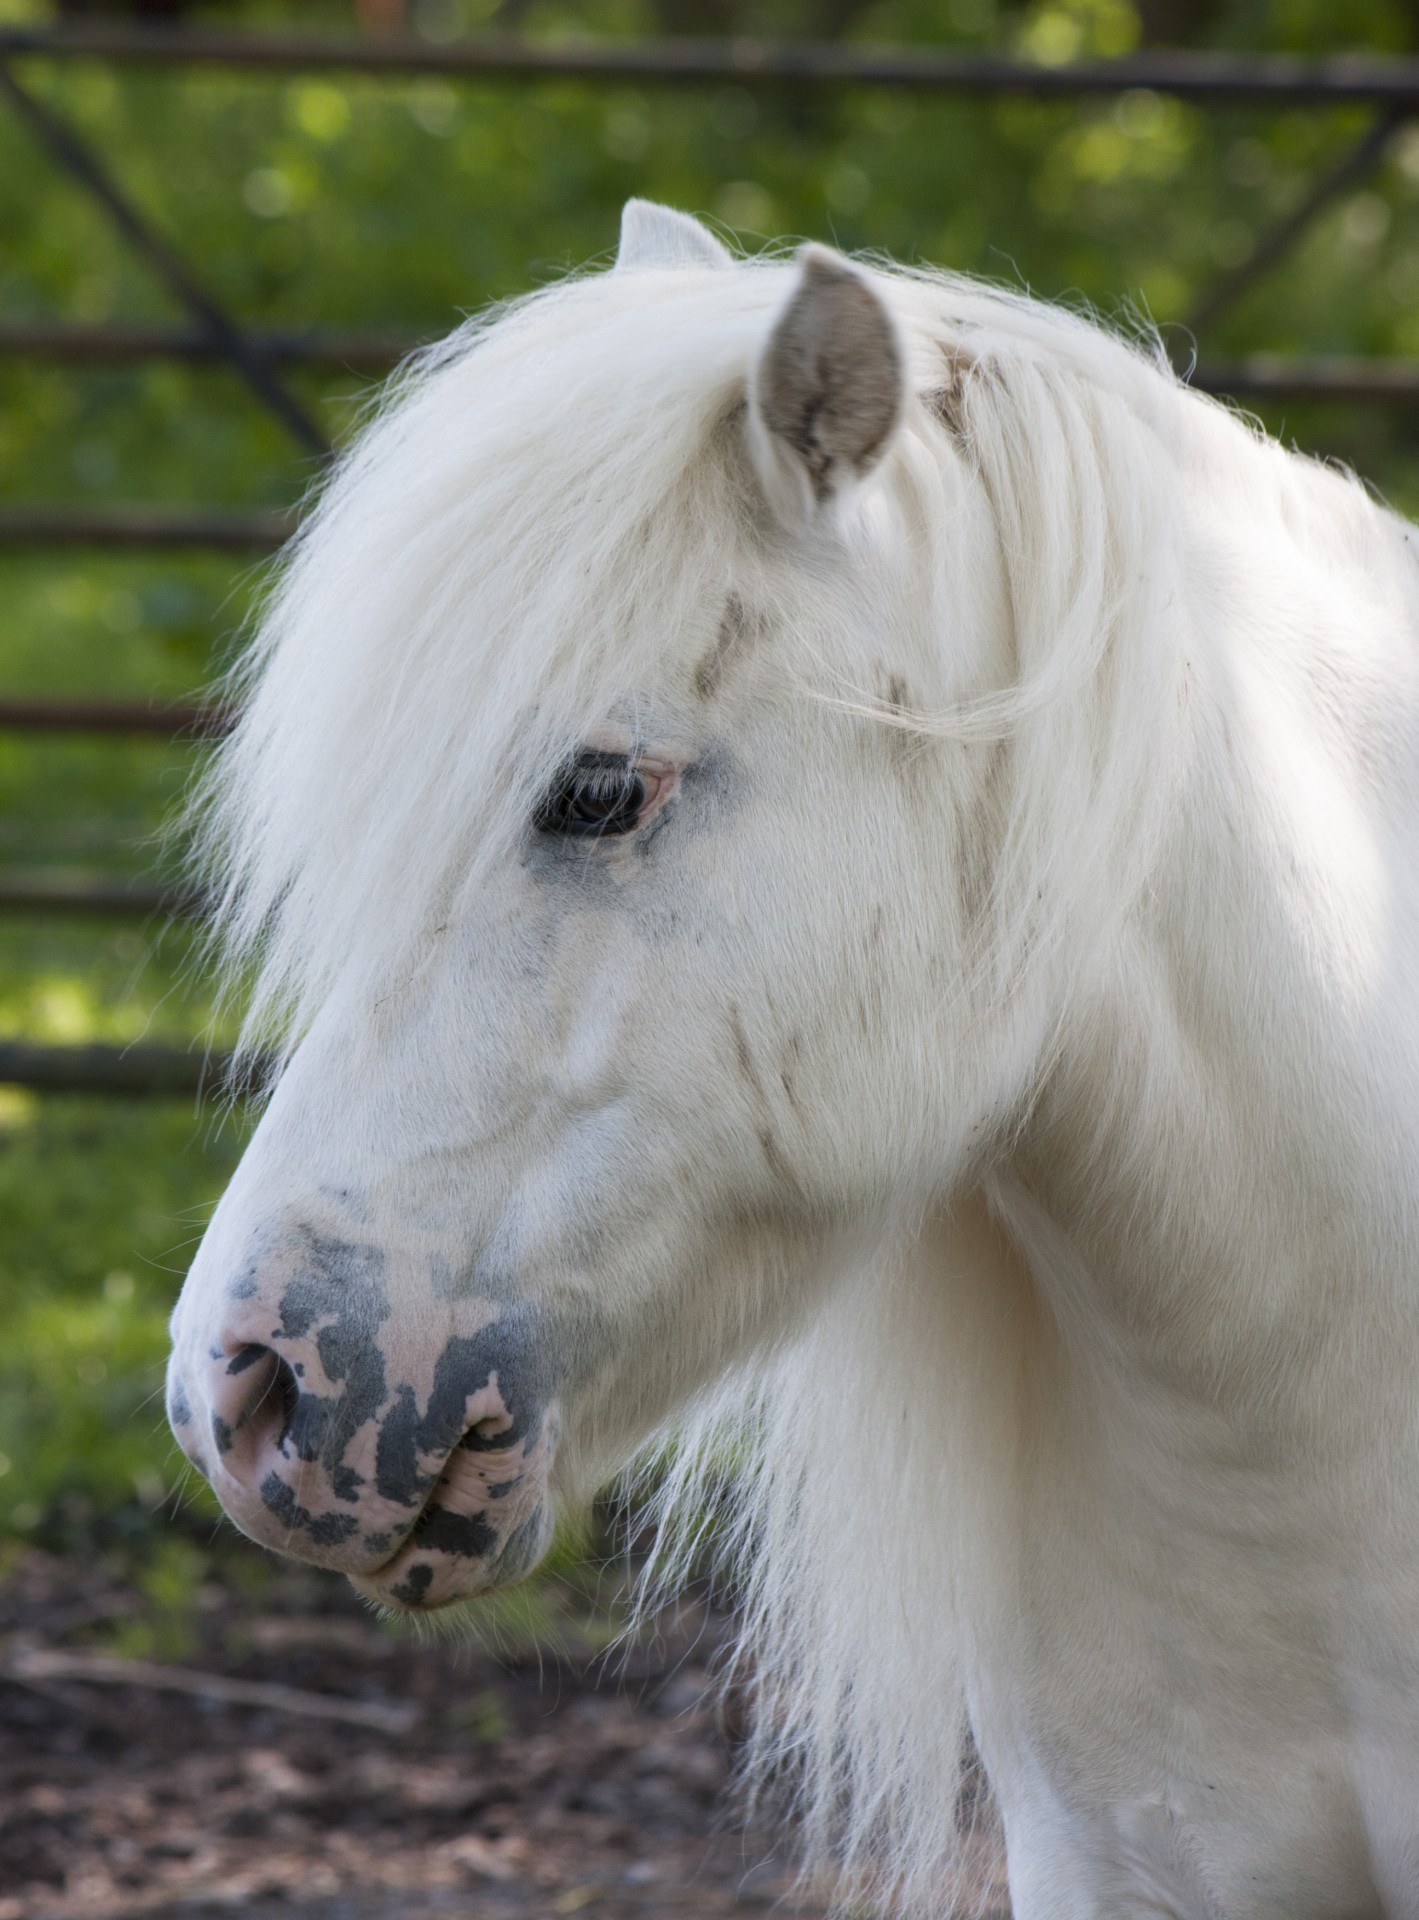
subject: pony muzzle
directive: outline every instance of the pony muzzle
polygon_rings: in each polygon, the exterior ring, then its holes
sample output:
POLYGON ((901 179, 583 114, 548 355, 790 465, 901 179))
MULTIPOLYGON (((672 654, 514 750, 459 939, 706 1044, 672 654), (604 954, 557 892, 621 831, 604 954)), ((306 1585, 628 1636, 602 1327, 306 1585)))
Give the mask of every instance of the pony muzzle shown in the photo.
POLYGON ((241 1328, 224 1336, 196 1364, 177 1354, 169 1368, 169 1417, 185 1454, 208 1480, 228 1517, 255 1542, 306 1562, 347 1573, 371 1600, 404 1608, 434 1608, 521 1576, 540 1560, 552 1532, 548 1480, 559 1422, 556 1406, 509 1400, 496 1367, 476 1366, 460 1379, 448 1359, 469 1342, 452 1342, 423 1368, 423 1392, 407 1381, 388 1392, 382 1367, 370 1367, 363 1392, 354 1369, 332 1382, 325 1370, 319 1339, 265 1343, 241 1328))

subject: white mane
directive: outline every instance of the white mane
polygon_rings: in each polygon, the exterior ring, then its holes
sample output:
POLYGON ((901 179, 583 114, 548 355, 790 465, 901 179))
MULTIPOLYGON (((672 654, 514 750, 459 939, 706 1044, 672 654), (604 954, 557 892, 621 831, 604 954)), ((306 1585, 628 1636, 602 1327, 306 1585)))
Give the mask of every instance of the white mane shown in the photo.
MULTIPOLYGON (((600 720, 683 665, 682 636, 734 587, 723 530, 737 510, 731 444, 749 369, 795 269, 768 262, 575 279, 471 324, 399 380, 383 413, 345 459, 293 552, 241 678, 247 714, 219 758, 207 798, 206 858, 223 897, 220 932, 234 975, 254 967, 250 1038, 292 1042, 339 980, 414 965, 420 942, 513 843, 549 773, 600 720)), ((872 278, 903 329, 917 401, 887 461, 884 481, 915 506, 923 543, 951 543, 942 466, 964 457, 991 501, 1012 604, 1014 673, 946 714, 877 717, 1001 754, 1006 856, 989 880, 997 918, 987 955, 1000 995, 1033 992, 1074 943, 1057 915, 1078 915, 1101 951, 1165 824, 1190 667, 1176 612, 1190 605, 1172 504, 1187 469, 1242 470, 1255 519, 1284 528, 1287 546, 1366 548, 1386 523, 1356 485, 1261 441, 1241 422, 1180 386, 1158 359, 1073 316, 951 276, 881 269, 872 278)), ((719 1465, 732 1457, 758 1723, 751 1772, 792 1776, 814 1845, 837 1846, 853 1868, 890 1858, 892 1890, 925 1897, 956 1851, 952 1805, 965 1747, 963 1594, 1007 1585, 1010 1567, 979 1564, 1001 1539, 977 1515, 1011 1511, 1027 1343, 953 1317, 963 1303, 922 1278, 929 1234, 842 1285, 798 1340, 705 1395, 662 1496, 666 1514, 703 1515, 719 1465)), ((787 602, 771 609, 788 670, 824 699, 865 703, 865 685, 824 670, 819 609, 787 602)), ((944 567, 925 618, 950 646, 953 617, 944 567)))

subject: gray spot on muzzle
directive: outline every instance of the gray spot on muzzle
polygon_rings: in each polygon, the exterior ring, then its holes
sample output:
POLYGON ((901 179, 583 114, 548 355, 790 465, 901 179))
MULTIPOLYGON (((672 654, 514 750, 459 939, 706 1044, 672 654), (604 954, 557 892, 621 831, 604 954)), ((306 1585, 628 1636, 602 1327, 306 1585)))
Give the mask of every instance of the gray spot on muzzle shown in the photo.
POLYGON ((422 1606, 433 1579, 433 1568, 426 1563, 413 1566, 404 1581, 390 1589, 391 1596, 409 1608, 416 1609, 422 1606))
POLYGON ((548 1543, 549 1517, 546 1501, 540 1499, 532 1512, 504 1538, 481 1516, 461 1516, 435 1506, 423 1512, 409 1539, 414 1556, 399 1582, 388 1587, 388 1596, 414 1611, 460 1597, 457 1589, 450 1593, 447 1586, 448 1562, 477 1560, 497 1570, 489 1576, 503 1583, 519 1579, 536 1565, 548 1543))
POLYGON ((304 1257, 299 1275, 289 1284, 281 1299, 281 1332, 292 1339, 306 1336, 317 1321, 330 1320, 335 1324, 329 1331, 366 1335, 390 1313, 384 1286, 386 1257, 382 1249, 367 1243, 352 1242, 308 1228, 301 1229, 304 1257))
POLYGON ((248 1271, 233 1279, 228 1286, 228 1297, 233 1301, 243 1301, 258 1297, 258 1281, 254 1271, 248 1271))
POLYGON ((499 1535, 483 1516, 456 1514, 440 1506, 432 1506, 425 1509, 415 1526, 411 1537, 420 1548, 456 1557, 483 1558, 497 1545, 499 1535))
POLYGON ((353 1502, 365 1481, 342 1457, 357 1432, 377 1416, 388 1397, 383 1354, 377 1332, 391 1314, 384 1282, 386 1259, 381 1249, 306 1230, 302 1272, 287 1286, 279 1304, 280 1326, 272 1331, 273 1343, 307 1338, 318 1325, 314 1343, 326 1379, 343 1387, 337 1395, 320 1395, 303 1388, 296 1395, 281 1445, 291 1447, 300 1460, 324 1467, 336 1497, 353 1502))
POLYGON ((549 1396, 550 1371, 533 1335, 535 1316, 530 1308, 514 1308, 475 1335, 451 1337, 438 1360, 426 1411, 420 1418, 413 1387, 402 1384, 381 1426, 376 1452, 376 1490, 382 1497, 407 1506, 422 1505, 438 1476, 420 1469, 421 1455, 442 1463, 459 1444, 473 1451, 500 1451, 535 1442, 541 1428, 542 1410, 549 1396), (465 1430, 469 1397, 490 1385, 494 1378, 511 1424, 494 1435, 482 1436, 465 1430))
POLYGON ((339 1545, 358 1532, 359 1523, 353 1515, 337 1514, 315 1515, 299 1504, 292 1489, 277 1474, 272 1473, 261 1483, 260 1496, 267 1509, 292 1531, 305 1531, 316 1545, 327 1547, 339 1545))

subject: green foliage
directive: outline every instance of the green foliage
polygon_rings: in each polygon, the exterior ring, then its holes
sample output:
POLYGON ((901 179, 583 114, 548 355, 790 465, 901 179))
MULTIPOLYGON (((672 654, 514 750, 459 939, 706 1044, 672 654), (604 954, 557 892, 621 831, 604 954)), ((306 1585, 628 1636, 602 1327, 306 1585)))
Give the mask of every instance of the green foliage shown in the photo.
POLYGON ((0 1354, 0 1532, 59 1525, 69 1535, 99 1516, 126 1509, 134 1516, 161 1510, 180 1483, 163 1415, 161 1390, 166 1321, 183 1263, 239 1151, 239 1128, 220 1128, 177 1103, 36 1098, 11 1089, 0 1091, 0 1286, 3 1290, 4 1334, 0 1354))
MULTIPOLYGON (((1194 108, 1146 92, 1070 103, 934 98, 870 89, 809 94, 717 87, 454 81, 108 68, 36 60, 17 64, 23 80, 78 128, 218 298, 256 327, 326 325, 437 336, 467 311, 610 253, 622 199, 642 193, 705 213, 750 246, 795 233, 963 268, 1174 326, 1363 130, 1365 112, 1194 108)), ((0 1531, 158 1509, 179 1478, 157 1400, 165 1322, 186 1253, 239 1148, 240 1126, 216 1127, 180 1104, 30 1098, 0 1094, 0 1531)), ((413 0, 413 27, 435 40, 514 24, 533 36, 693 31, 956 44, 1062 62, 1164 42, 1301 52, 1412 49, 1419 12, 1398 0, 1027 0, 555 0, 413 0)), ((0 497, 37 502, 151 501, 246 508, 295 502, 314 478, 310 461, 228 370, 174 363, 83 370, 0 360, 0 497)), ((159 699, 191 697, 219 671, 259 591, 260 572, 211 557, 123 556, 0 552, 0 691, 159 699)), ((1205 354, 1419 352, 1419 130, 1409 130, 1370 180, 1335 202, 1296 249, 1199 344, 1205 354)), ((0 920, 0 1032, 61 1040, 195 1036, 211 1017, 189 935, 109 922, 0 920)), ((0 735, 0 863, 151 871, 199 747, 0 735)), ((15 115, 0 111, 0 320, 167 321, 183 317, 84 192, 52 167, 15 115)), ((1307 445, 1344 454, 1401 502, 1419 505, 1412 423, 1400 409, 1278 410, 1268 423, 1307 445)), ((190 12, 228 23, 349 28, 347 4, 268 0, 190 12)), ((369 399, 366 381, 307 370, 288 377, 339 439, 369 399)), ((42 0, 0 0, 0 21, 47 19, 42 0)), ((193 1569, 157 1560, 152 1578, 190 1587, 193 1569)))

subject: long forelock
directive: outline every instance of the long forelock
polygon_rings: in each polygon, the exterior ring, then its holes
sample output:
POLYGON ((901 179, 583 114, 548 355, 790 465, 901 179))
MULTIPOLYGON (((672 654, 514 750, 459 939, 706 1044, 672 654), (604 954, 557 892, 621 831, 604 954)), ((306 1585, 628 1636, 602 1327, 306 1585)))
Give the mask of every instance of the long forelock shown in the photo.
POLYGON ((427 926, 433 903, 505 851, 524 823, 529 798, 588 726, 662 683, 715 565, 710 485, 718 430, 738 398, 766 294, 754 280, 706 323, 701 293, 666 276, 601 277, 549 290, 467 329, 399 383, 391 406, 354 446, 298 540, 231 689, 244 715, 198 798, 199 858, 217 904, 217 938, 229 973, 251 997, 247 1039, 276 1043, 296 1037, 340 977, 388 966, 399 937, 427 926))
MULTIPOLYGON (((458 888, 470 889, 522 831, 531 797, 587 728, 674 678, 684 637, 703 621, 705 595, 727 594, 732 502, 724 455, 754 355, 791 283, 791 264, 740 262, 732 271, 612 273, 567 282, 473 322, 410 369, 339 468, 291 553, 234 686, 245 717, 217 758, 199 802, 200 860, 217 905, 217 938, 229 981, 248 996, 247 1040, 289 1046, 342 977, 385 971, 458 888)), ((1004 357, 1011 380, 1055 364, 1096 387, 1161 388, 1147 357, 1072 316, 950 276, 897 272, 878 281, 899 315, 921 392, 942 379, 947 341, 1004 357)), ((1056 663, 1028 662, 1038 706, 1063 678, 1088 668, 1089 625, 1108 582, 1077 588, 1076 642, 1056 663)), ((998 464, 1032 457, 1030 420, 1009 424, 1019 392, 977 424, 998 464)), ((1023 708, 942 719, 939 726, 1008 731, 1023 708)), ((1074 551, 1096 528, 1061 523, 1054 546, 1074 551)), ((1047 565, 1036 569, 1041 597, 1060 590, 1047 565)), ((1077 450, 1055 433, 1061 464, 1077 450)))

